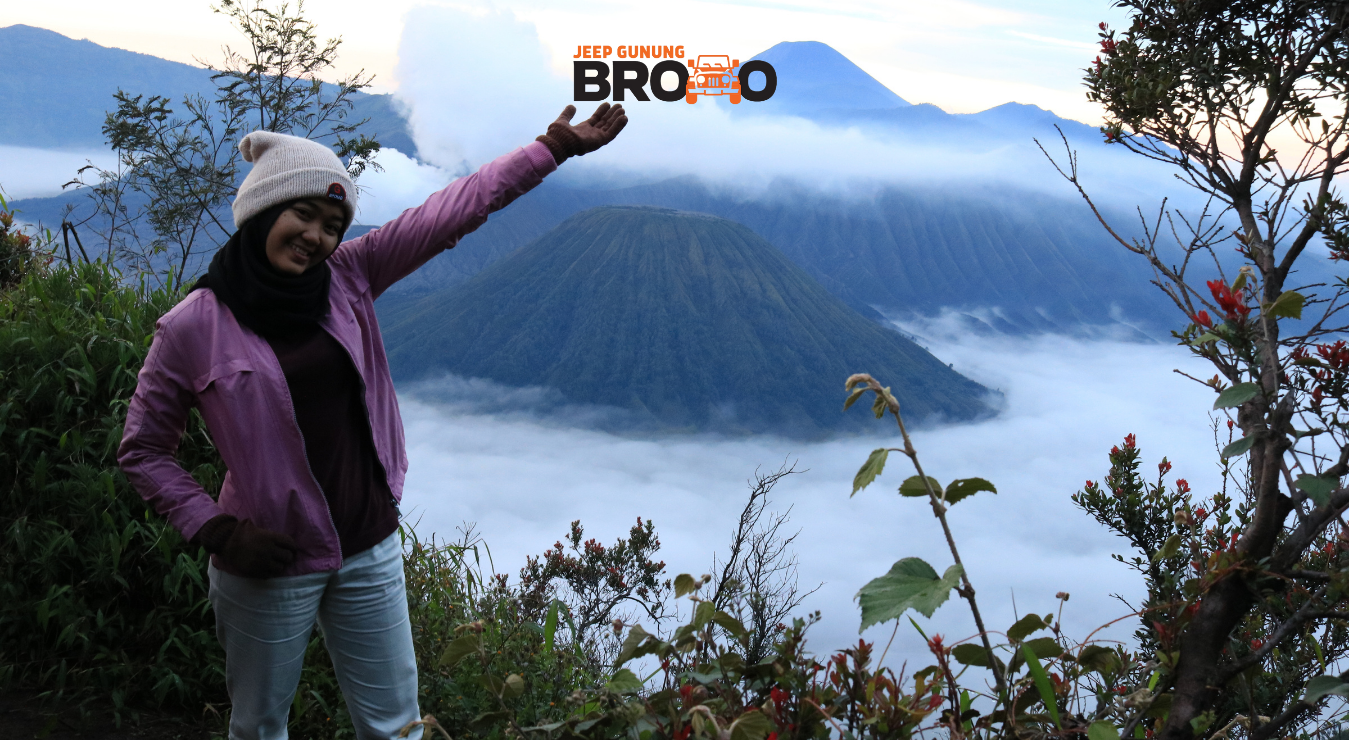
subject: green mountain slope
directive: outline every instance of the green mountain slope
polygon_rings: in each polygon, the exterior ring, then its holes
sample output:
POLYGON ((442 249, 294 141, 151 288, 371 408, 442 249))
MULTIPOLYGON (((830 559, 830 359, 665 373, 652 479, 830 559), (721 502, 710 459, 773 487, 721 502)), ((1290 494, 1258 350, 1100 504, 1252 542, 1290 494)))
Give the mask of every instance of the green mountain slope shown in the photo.
POLYGON ((510 386, 555 387, 572 402, 617 406, 671 427, 809 435, 861 425, 866 413, 841 414, 842 383, 849 373, 867 371, 893 386, 911 419, 968 419, 989 413, 986 389, 956 373, 919 346, 855 313, 747 227, 714 216, 654 207, 605 206, 578 213, 536 241, 503 258, 464 284, 412 301, 398 301, 380 309, 385 341, 396 380, 409 381, 449 373, 492 380, 510 386))

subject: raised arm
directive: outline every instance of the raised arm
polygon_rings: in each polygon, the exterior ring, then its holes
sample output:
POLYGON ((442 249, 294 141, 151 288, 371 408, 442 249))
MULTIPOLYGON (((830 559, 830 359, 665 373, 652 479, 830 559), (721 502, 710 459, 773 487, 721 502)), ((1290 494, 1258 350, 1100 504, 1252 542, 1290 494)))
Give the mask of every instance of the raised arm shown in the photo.
POLYGON ((430 196, 424 204, 407 210, 382 227, 341 245, 330 259, 337 263, 345 263, 366 275, 375 297, 442 251, 454 247, 458 241, 484 223, 491 213, 502 208, 537 185, 565 159, 591 152, 613 140, 628 122, 622 107, 605 103, 587 120, 575 125, 570 124, 576 107, 568 105, 561 114, 535 142, 500 157, 430 196))

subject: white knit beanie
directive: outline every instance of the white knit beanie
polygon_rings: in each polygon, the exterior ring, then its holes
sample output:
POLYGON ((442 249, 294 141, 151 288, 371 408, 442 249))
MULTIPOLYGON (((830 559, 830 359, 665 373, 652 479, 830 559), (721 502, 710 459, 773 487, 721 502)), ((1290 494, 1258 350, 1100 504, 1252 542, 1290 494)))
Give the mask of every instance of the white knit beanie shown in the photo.
POLYGON ((248 219, 274 205, 295 199, 312 197, 328 199, 341 205, 346 213, 346 226, 350 225, 354 217, 357 195, 353 182, 340 160, 330 148, 318 142, 295 136, 265 131, 255 131, 244 137, 238 145, 244 160, 254 164, 240 187, 232 207, 235 226, 239 229, 248 219))

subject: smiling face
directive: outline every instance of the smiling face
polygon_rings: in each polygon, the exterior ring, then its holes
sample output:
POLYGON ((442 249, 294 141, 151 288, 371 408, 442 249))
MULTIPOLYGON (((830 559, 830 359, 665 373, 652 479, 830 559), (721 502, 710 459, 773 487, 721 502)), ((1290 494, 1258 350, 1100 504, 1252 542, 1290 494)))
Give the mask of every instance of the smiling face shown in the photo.
POLYGON ((319 264, 335 250, 341 237, 345 220, 345 210, 336 203, 314 198, 299 200, 281 213, 268 234, 266 242, 266 255, 271 265, 280 272, 292 275, 299 275, 319 264))

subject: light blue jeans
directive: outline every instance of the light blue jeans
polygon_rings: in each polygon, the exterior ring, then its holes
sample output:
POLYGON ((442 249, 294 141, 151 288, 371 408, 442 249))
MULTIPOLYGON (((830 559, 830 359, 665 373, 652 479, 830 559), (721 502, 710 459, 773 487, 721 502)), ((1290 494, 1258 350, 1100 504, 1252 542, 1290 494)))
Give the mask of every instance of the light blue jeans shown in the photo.
MULTIPOLYGON (((209 597, 215 613, 217 635, 226 653, 226 682, 232 704, 229 740, 286 740, 288 715, 297 687, 308 642, 316 623, 320 627, 359 740, 391 740, 408 723, 418 719, 417 670, 407 607, 400 538, 396 532, 374 547, 346 560, 340 570, 268 579, 249 579, 209 568, 209 597)), ((409 738, 422 738, 422 726, 414 727, 409 738)))

